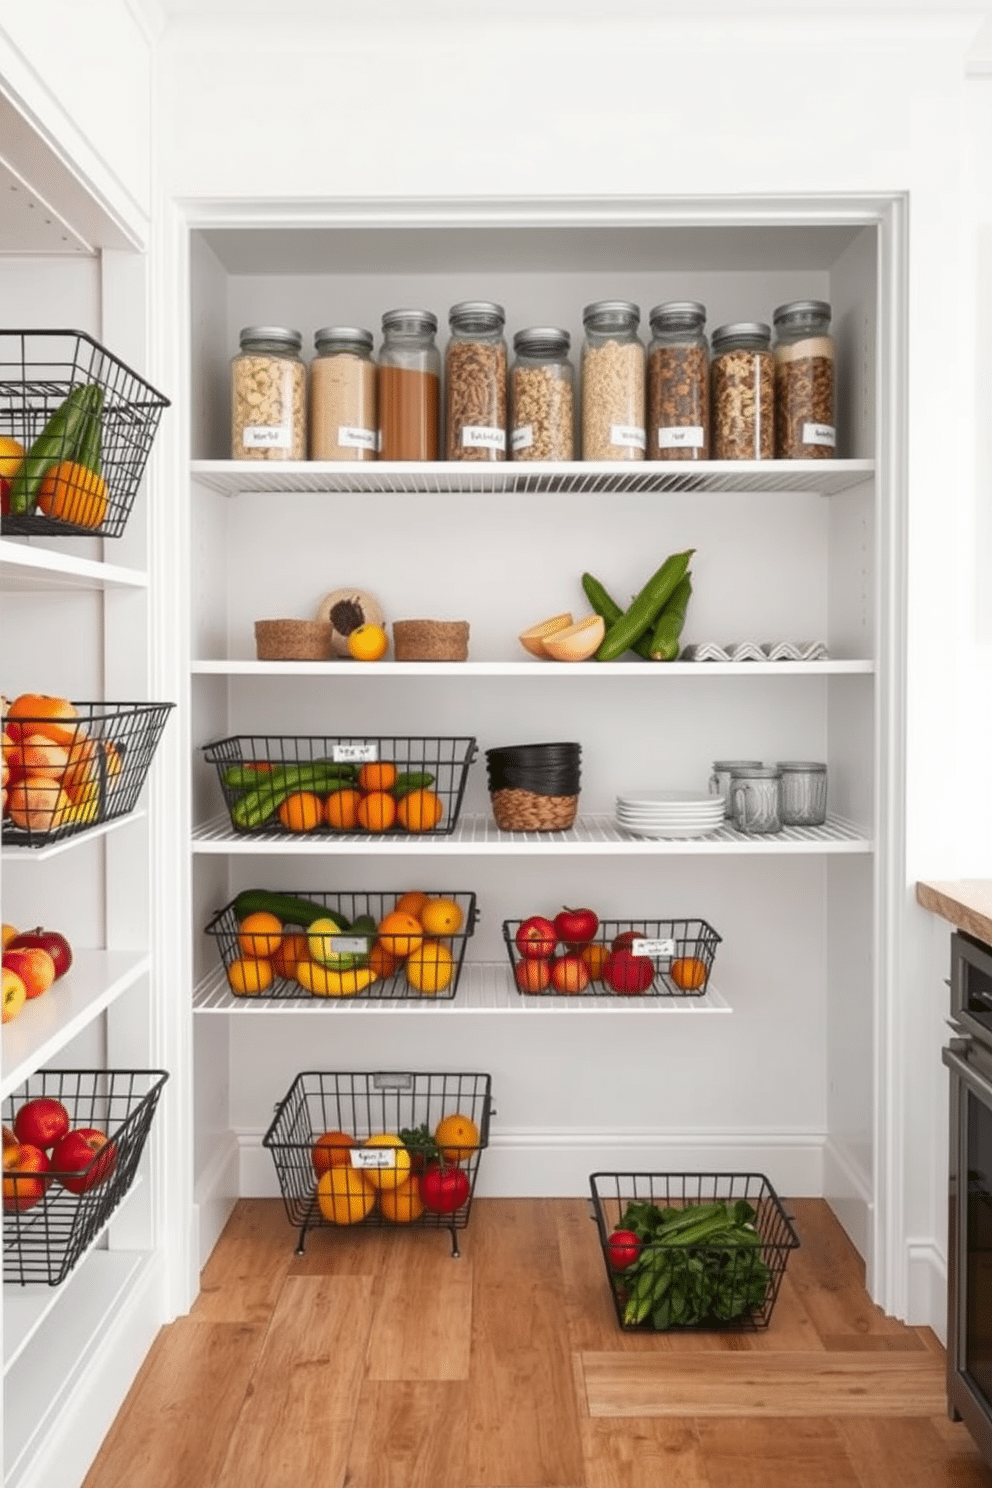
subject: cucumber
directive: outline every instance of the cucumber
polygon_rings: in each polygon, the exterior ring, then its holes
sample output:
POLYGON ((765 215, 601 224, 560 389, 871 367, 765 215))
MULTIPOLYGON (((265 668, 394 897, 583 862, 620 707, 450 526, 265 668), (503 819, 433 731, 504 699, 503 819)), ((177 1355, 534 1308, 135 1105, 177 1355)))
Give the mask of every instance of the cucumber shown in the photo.
POLYGON ((416 790, 429 788, 434 782, 436 777, 431 773, 425 771, 417 772, 411 771, 399 773, 391 789, 391 793, 397 800, 416 790))
POLYGON ((694 548, 684 552, 670 555, 646 583, 625 612, 608 630, 596 654, 596 660, 607 661, 615 659, 633 646, 656 621, 665 604, 687 572, 694 548))
MULTIPOLYGON (((623 611, 598 579, 587 572, 583 574, 581 581, 584 593, 594 611, 602 617, 608 629, 622 618, 623 611)), ((651 639, 646 631, 630 648, 645 659, 649 659, 651 639)))
POLYGON ((375 918, 369 914, 362 914, 355 918, 348 927, 347 931, 348 935, 358 935, 375 936, 377 925, 375 918))
POLYGON ((233 905, 235 916, 239 923, 249 914, 258 911, 268 911, 275 915, 285 924, 298 925, 305 929, 317 919, 325 917, 335 922, 342 933, 347 933, 349 928, 347 918, 324 906, 301 896, 258 889, 243 890, 236 898, 233 905))
POLYGON ((691 574, 687 573, 677 586, 663 608, 655 624, 650 641, 650 657, 656 661, 677 661, 680 648, 680 640, 685 621, 688 604, 692 591, 691 574))

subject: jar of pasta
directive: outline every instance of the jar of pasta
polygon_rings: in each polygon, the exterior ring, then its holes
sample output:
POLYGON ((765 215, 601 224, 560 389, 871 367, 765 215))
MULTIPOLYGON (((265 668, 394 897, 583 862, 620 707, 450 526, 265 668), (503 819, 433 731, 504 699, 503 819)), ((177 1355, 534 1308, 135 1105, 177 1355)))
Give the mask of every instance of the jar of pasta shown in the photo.
POLYGON ((510 373, 511 439, 511 456, 514 461, 571 461, 574 457, 574 375, 569 357, 570 337, 568 331, 555 328, 535 327, 518 331, 513 338, 514 360, 510 373))
POLYGON ((310 455, 313 460, 336 461, 367 461, 376 459, 378 436, 376 401, 376 368, 372 356, 373 336, 371 331, 352 327, 328 327, 316 331, 314 338, 316 354, 310 364, 309 385, 309 413, 310 455))
POLYGON ((831 306, 815 299, 782 304, 774 311, 776 395, 776 457, 785 459, 834 457, 835 452, 835 356, 833 339, 830 334, 831 306))
POLYGON ((647 358, 647 400, 648 458, 652 460, 704 460, 709 457, 710 429, 709 351, 705 332, 706 308, 695 301, 674 301, 656 306, 650 313, 652 335, 647 358))
POLYGON ((504 461, 507 457, 507 350, 504 335, 505 314, 501 305, 484 301, 466 301, 452 306, 449 313, 450 338, 445 352, 446 458, 453 461, 504 461))
POLYGON ((400 461, 437 461, 440 457, 440 406, 441 360, 435 339, 438 326, 437 318, 432 312, 420 309, 394 309, 382 316, 383 341, 380 349, 378 383, 379 429, 379 459, 400 461))
POLYGON ((306 458, 306 370, 301 358, 302 336, 298 331, 277 326, 255 326, 242 329, 239 336, 240 350, 231 363, 232 397, 232 458, 236 460, 302 460, 306 458))
POLYGON ((643 460, 645 456, 645 348, 638 334, 640 311, 636 304, 620 300, 603 300, 587 305, 582 313, 585 331, 581 361, 582 457, 586 460, 643 460))
POLYGON ((716 460, 765 460, 774 458, 775 390, 775 369, 770 326, 755 321, 722 325, 713 331, 711 366, 712 452, 716 460))

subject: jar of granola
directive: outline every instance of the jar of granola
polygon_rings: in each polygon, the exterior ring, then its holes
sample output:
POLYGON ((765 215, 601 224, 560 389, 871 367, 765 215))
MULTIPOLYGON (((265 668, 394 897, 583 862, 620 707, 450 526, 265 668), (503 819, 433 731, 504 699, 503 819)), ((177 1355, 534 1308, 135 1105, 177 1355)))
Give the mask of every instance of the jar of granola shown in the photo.
POLYGON ((373 336, 371 331, 352 327, 328 327, 316 331, 314 337, 316 354, 311 362, 309 378, 310 408, 309 413, 311 459, 330 461, 368 461, 377 458, 376 368, 372 356, 373 336))
POLYGON ((231 363, 232 395, 232 458, 236 460, 302 460, 306 458, 306 371, 301 357, 302 337, 298 331, 277 326, 255 326, 242 329, 239 336, 240 350, 231 363))
POLYGON ((705 332, 706 308, 700 302, 674 301, 656 306, 650 313, 652 336, 647 358, 648 458, 652 460, 704 460, 709 457, 710 431, 709 351, 705 332))
POLYGON ((586 460, 644 460, 646 445, 645 418, 645 348, 638 334, 640 311, 635 303, 619 300, 603 300, 586 305, 583 314, 585 333, 581 359, 582 457, 586 460))
POLYGON ((452 306, 449 313, 450 338, 445 352, 446 458, 453 461, 504 461, 507 457, 507 350, 503 332, 505 317, 503 306, 487 301, 466 301, 452 306))
POLYGON ((712 455, 717 460, 765 460, 774 458, 775 388, 775 367, 769 326, 754 321, 718 326, 712 336, 711 383, 712 428, 712 455))
POLYGON ((510 373, 511 435, 511 456, 514 461, 571 461, 574 457, 574 375, 569 357, 570 335, 566 330, 547 327, 533 327, 518 331, 512 340, 515 357, 510 373))
POLYGON ((776 392, 776 457, 785 459, 808 458, 832 458, 835 453, 835 356, 833 339, 829 333, 832 309, 826 301, 806 300, 783 304, 774 311, 776 392))

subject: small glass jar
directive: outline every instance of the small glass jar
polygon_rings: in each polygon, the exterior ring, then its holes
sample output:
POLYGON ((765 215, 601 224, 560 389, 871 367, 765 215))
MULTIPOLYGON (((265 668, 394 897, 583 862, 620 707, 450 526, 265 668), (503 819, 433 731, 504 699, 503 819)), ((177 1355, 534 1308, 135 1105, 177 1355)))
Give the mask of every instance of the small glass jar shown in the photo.
POLYGON ((232 458, 236 460, 304 460, 306 456, 306 372, 301 356, 302 336, 297 330, 273 326, 244 327, 239 334, 240 351, 231 361, 232 405, 232 458))
POLYGON ((807 761, 781 761, 776 766, 780 774, 780 817, 783 825, 800 826, 822 826, 826 819, 827 791, 827 766, 825 762, 807 761))
POLYGON ((776 388, 776 457, 784 459, 809 458, 832 458, 835 454, 835 352, 833 339, 829 332, 832 311, 828 302, 806 299, 781 305, 774 311, 776 388))
POLYGON ((619 300, 605 300, 586 305, 583 314, 585 333, 581 359, 582 457, 586 460, 644 460, 646 445, 645 418, 645 348, 638 334, 640 311, 635 303, 619 300))
POLYGON ((334 461, 368 461, 377 458, 378 426, 376 406, 376 368, 372 357, 373 337, 371 330, 349 327, 326 327, 315 332, 314 339, 316 354, 310 364, 309 397, 310 457, 315 460, 334 461))
POLYGON ((704 460, 709 458, 710 424, 709 349, 705 333, 706 307, 695 301, 674 301, 656 306, 650 313, 652 336, 647 356, 648 458, 652 460, 704 460))
POLYGON ((569 357, 570 335, 566 330, 547 327, 534 327, 518 331, 513 338, 514 360, 510 373, 511 437, 511 458, 515 461, 570 461, 574 459, 574 373, 569 357))
POLYGON ((712 334, 711 370, 712 454, 716 460, 769 460, 775 456, 775 368, 770 329, 765 323, 741 322, 718 327, 712 334))
POLYGON ((445 354, 446 457, 450 461, 504 461, 507 457, 507 349, 504 337, 505 313, 501 305, 484 301, 466 301, 452 306, 449 312, 450 337, 445 354))
POLYGON ((440 415, 441 357, 435 341, 438 319, 432 312, 420 309, 394 309, 382 316, 383 341, 380 349, 378 383, 379 431, 379 459, 398 461, 434 461, 440 459, 440 415))

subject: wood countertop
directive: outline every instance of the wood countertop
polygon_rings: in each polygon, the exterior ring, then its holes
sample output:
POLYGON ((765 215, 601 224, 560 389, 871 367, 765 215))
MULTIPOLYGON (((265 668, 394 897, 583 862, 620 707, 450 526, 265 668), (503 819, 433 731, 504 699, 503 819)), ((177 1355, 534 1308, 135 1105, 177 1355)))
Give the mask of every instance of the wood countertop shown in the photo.
POLYGON ((987 944, 992 946, 992 880, 981 879, 937 882, 917 881, 916 898, 922 907, 939 915, 957 928, 961 929, 987 944))

